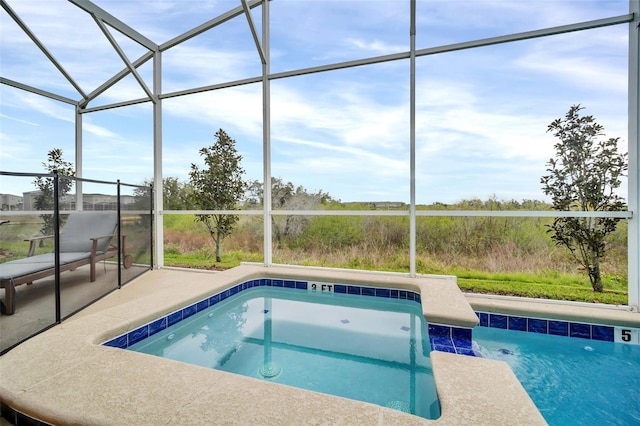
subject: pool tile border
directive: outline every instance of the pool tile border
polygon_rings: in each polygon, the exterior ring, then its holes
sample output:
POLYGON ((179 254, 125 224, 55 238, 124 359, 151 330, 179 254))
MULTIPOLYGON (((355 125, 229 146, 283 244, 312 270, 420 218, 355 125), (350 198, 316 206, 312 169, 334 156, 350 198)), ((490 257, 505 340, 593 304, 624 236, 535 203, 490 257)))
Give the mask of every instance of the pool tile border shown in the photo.
MULTIPOLYGON (((281 287, 309 291, 309 284, 314 282, 273 278, 261 278, 246 281, 163 316, 128 332, 122 334, 102 343, 100 345, 124 349, 147 338, 220 302, 240 292, 256 287, 281 287)), ((334 293, 407 300, 421 303, 421 298, 419 293, 410 290, 329 283, 322 283, 331 285, 334 293)))
POLYGON ((479 326, 483 327, 496 328, 534 333, 554 335, 567 337, 610 342, 615 342, 615 326, 606 325, 550 319, 509 315, 486 312, 476 312, 480 321, 479 326))
MULTIPOLYGON (((315 282, 274 278, 260 278, 243 282, 157 319, 102 343, 101 345, 124 349, 149 337, 218 303, 238 293, 256 287, 266 286, 288 288, 309 291, 310 285, 315 282)), ((502 314, 478 311, 476 313, 480 322, 478 326, 585 339, 615 342, 614 326, 502 314)), ((470 356, 482 356, 480 350, 473 340, 472 329, 452 326, 444 324, 427 323, 431 350, 470 356)), ((407 300, 421 303, 420 294, 411 290, 330 283, 321 283, 331 285, 334 293, 407 300)))

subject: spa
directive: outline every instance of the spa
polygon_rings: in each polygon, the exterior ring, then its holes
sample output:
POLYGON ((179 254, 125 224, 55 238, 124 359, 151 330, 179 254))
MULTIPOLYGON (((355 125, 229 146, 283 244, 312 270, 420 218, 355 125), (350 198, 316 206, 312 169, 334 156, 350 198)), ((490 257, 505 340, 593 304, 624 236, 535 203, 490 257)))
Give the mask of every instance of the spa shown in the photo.
POLYGON ((0 176, 0 425, 128 425, 197 424, 492 425, 638 424, 640 420, 640 164, 640 0, 585 3, 554 0, 537 7, 519 2, 407 0, 385 3, 350 1, 231 0, 183 2, 80 0, 42 2, 2 0, 0 95, 2 138, 0 176), (586 109, 602 118, 627 153, 628 172, 621 178, 624 206, 616 211, 541 208, 534 203, 553 140, 546 127, 572 103, 587 103, 586 109), (602 260, 608 284, 624 282, 624 303, 570 301, 460 289, 481 269, 499 276, 506 262, 559 275, 577 270, 555 245, 528 236, 527 230, 543 235, 556 218, 615 220, 621 230, 605 244, 618 260, 602 260), (234 141, 247 179, 243 201, 223 208, 196 208, 185 198, 178 205, 166 195, 196 172, 213 134, 226 142, 224 128, 234 141), (57 148, 73 159, 73 176, 51 168, 42 173, 44 151, 57 148), (203 218, 235 218, 219 249, 203 218), (172 256, 188 251, 210 260, 207 267, 171 264, 172 256), (527 246, 522 251, 503 236, 518 234, 527 246), (474 227, 480 222, 493 232, 494 245, 474 227), (43 202, 44 183, 51 182, 51 203, 43 202), (455 241, 441 229, 458 231, 466 237, 455 241), (194 228, 206 236, 193 248, 194 228), (455 251, 462 243, 475 244, 470 252, 455 251), (528 256, 543 245, 549 256, 528 256), (488 203, 476 198, 491 193, 488 203))

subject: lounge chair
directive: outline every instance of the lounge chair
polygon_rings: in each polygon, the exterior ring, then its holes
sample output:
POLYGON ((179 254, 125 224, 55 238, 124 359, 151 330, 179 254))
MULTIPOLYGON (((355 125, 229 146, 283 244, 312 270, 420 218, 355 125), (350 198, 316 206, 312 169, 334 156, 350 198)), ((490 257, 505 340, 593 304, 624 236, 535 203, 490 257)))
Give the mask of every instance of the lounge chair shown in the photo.
MULTIPOLYGON (((69 214, 68 218, 60 233, 60 272, 74 270, 81 266, 90 265, 90 281, 94 282, 96 278, 96 263, 100 261, 117 255, 118 248, 111 244, 112 240, 117 240, 116 234, 117 228, 117 216, 115 211, 87 212, 76 212, 69 214)), ((30 245, 28 254, 25 258, 0 264, 0 288, 5 288, 5 300, 1 307, 4 314, 11 315, 15 312, 15 287, 22 284, 30 284, 34 281, 55 274, 55 253, 35 254, 37 244, 42 240, 53 236, 43 236, 29 239, 30 245)))

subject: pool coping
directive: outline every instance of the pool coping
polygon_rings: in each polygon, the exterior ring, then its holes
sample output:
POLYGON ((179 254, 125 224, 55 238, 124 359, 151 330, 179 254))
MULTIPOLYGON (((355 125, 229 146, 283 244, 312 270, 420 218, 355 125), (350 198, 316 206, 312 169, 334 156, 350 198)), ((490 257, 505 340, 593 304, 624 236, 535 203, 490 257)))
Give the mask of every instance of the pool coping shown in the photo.
POLYGON ((228 288, 246 280, 264 277, 312 280, 412 290, 420 292, 424 316, 429 321, 461 327, 473 327, 479 320, 457 285, 454 277, 427 277, 411 278, 395 274, 376 274, 363 272, 244 265, 224 272, 214 273, 163 269, 149 272, 59 325, 27 341, 0 357, 0 402, 30 417, 53 424, 222 424, 299 424, 312 422, 336 424, 515 424, 547 424, 506 363, 485 359, 432 351, 431 357, 435 381, 443 413, 438 420, 429 420, 372 404, 327 395, 110 347, 98 344, 222 289, 228 288), (492 392, 486 392, 487 384, 491 385, 492 392))

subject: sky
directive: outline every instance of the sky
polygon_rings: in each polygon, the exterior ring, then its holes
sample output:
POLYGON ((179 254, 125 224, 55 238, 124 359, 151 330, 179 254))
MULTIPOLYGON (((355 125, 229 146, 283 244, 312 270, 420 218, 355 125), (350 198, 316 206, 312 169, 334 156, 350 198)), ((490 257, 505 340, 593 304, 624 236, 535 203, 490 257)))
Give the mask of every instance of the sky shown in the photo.
MULTIPOLYGON (((628 25, 621 25, 416 58, 416 200, 418 204, 451 203, 466 199, 546 200, 539 184, 556 141, 546 128, 555 119, 564 116, 571 105, 580 104, 604 126, 606 137, 620 137, 620 151, 627 152, 627 83, 628 25)), ((340 201, 410 201, 410 67, 407 59, 271 81, 271 175, 313 192, 322 191, 340 201)), ((275 73, 409 51, 409 0, 274 0, 270 2, 270 72, 275 73)), ((163 100, 163 175, 187 181, 191 163, 202 165, 199 149, 213 144, 216 131, 223 128, 236 142, 247 180, 263 180, 262 84, 251 84, 163 100)), ((450 1, 417 0, 416 49, 421 49, 627 14, 630 7, 627 0, 499 0, 450 1)), ((91 16, 65 0, 6 0, 8 4, 84 91, 90 93, 126 66, 91 16)), ((48 150, 62 148, 66 160, 74 162, 75 107, 0 83, 0 171, 43 173, 48 150)), ((153 126, 150 102, 83 114, 82 177, 138 184, 153 177, 153 126)), ((162 93, 167 93, 260 76, 263 70, 246 17, 242 15, 162 53, 162 93)), ((95 4, 159 45, 201 24, 241 5, 240 0, 94 0, 95 4)), ((0 13, 0 76, 75 100, 82 97, 2 9, 0 13)), ((90 108, 145 97, 145 92, 131 75, 90 102, 90 108)), ((147 51, 110 27, 109 32, 131 63, 147 51)), ((0 193, 17 194, 34 189, 30 178, 0 178, 0 193)), ((137 70, 147 86, 152 87, 150 61, 137 70)), ((261 33, 261 6, 252 10, 252 17, 261 33)), ((85 185, 84 192, 104 192, 100 185, 85 185)), ((626 197, 626 183, 617 193, 626 197)))

